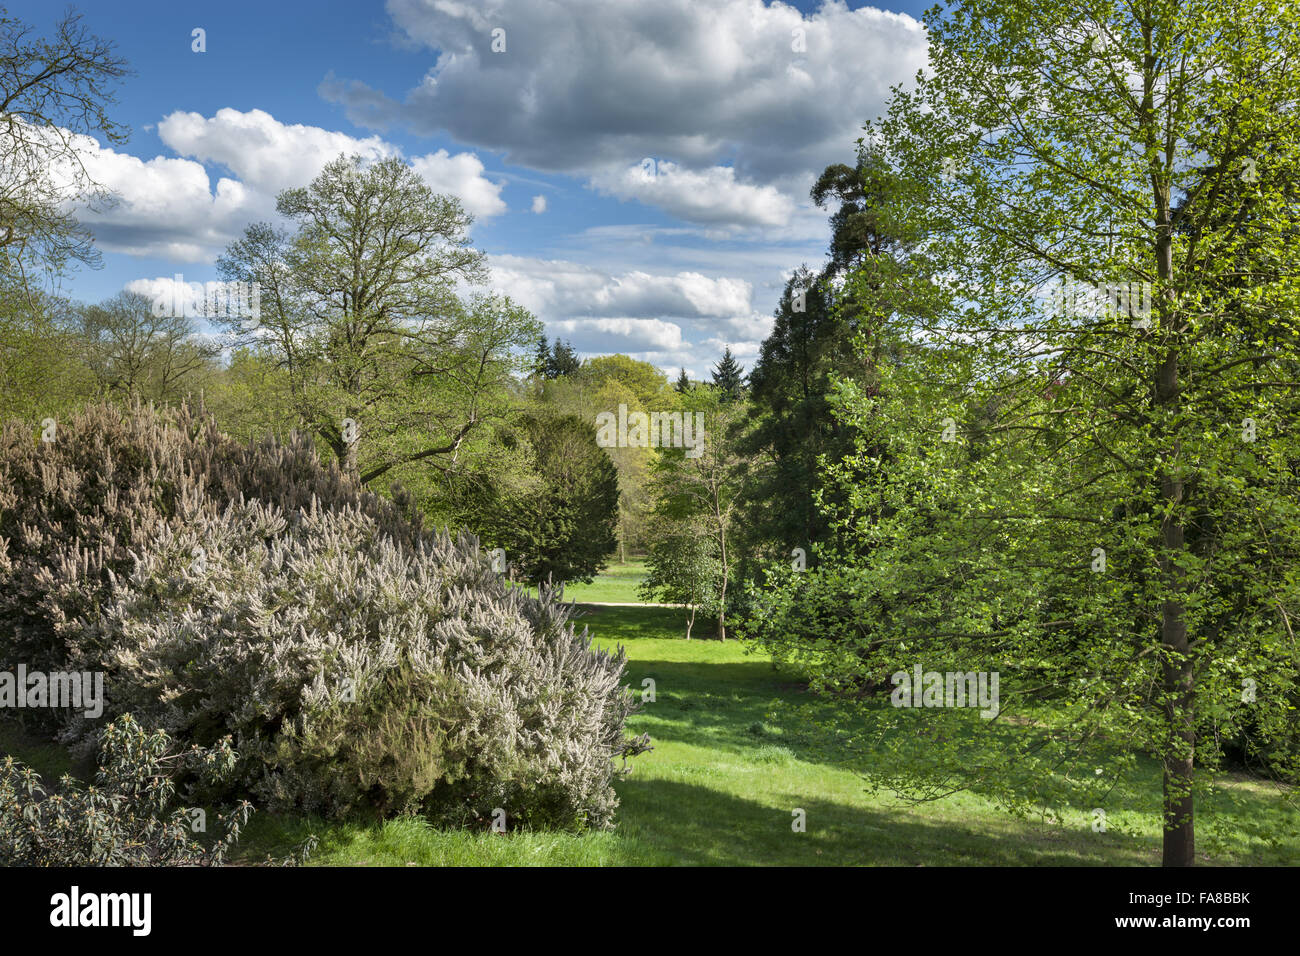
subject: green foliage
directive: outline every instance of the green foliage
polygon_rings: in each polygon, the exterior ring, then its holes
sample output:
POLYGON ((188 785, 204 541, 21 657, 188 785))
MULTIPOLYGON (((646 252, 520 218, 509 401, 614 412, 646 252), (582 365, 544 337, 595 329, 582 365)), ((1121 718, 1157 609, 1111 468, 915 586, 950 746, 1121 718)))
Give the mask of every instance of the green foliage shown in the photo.
POLYGON ((550 582, 557 586, 570 580, 590 581, 614 547, 619 498, 618 472, 604 449, 597 445, 593 426, 579 417, 543 413, 523 414, 518 423, 519 433, 506 433, 502 439, 508 446, 527 441, 535 483, 517 495, 504 495, 499 484, 484 483, 468 519, 487 545, 505 549, 508 562, 523 579, 533 584, 550 582))
MULTIPOLYGON (((229 812, 215 816, 213 836, 199 841, 193 834, 208 831, 205 810, 175 806, 174 776, 180 767, 195 770, 207 778, 217 778, 231 770, 235 757, 228 738, 209 748, 192 747, 181 753, 172 752, 170 737, 164 732, 145 733, 128 714, 104 728, 99 744, 100 758, 95 787, 84 787, 65 774, 57 791, 47 791, 37 774, 6 756, 0 767, 0 866, 213 866, 225 863, 253 809, 245 800, 229 812)), ((313 841, 310 837, 292 862, 302 862, 310 852, 313 841)))
POLYGON ((123 292, 97 305, 77 309, 77 333, 82 357, 93 372, 101 393, 129 399, 142 398, 149 401, 175 402, 187 397, 197 374, 213 370, 221 351, 218 343, 195 336, 194 322, 185 316, 154 315, 154 300, 139 293, 123 292))
POLYGON ((85 362, 80 338, 76 335, 73 308, 67 301, 42 293, 30 284, 4 284, 0 279, 0 415, 5 418, 20 417, 36 422, 49 417, 57 418, 96 395, 96 383, 92 372, 85 362))
POLYGON ((1163 764, 1167 863, 1192 863, 1192 793, 1208 792, 1223 743, 1249 728, 1272 747, 1275 772, 1296 779, 1294 689, 1300 666, 1293 635, 1300 533, 1294 386, 1300 355, 1296 289, 1296 168, 1300 146, 1287 112, 1300 95, 1297 73, 1282 66, 1300 55, 1300 30, 1270 2, 1244 16, 1219 2, 1136 8, 1106 3, 1081 22, 1077 8, 1050 0, 1011 5, 974 0, 929 15, 932 67, 870 132, 894 170, 897 187, 882 197, 879 217, 927 240, 900 257, 867 257, 848 278, 851 300, 882 315, 878 388, 845 378, 836 394, 842 420, 860 433, 852 456, 831 470, 826 490, 845 496, 831 516, 850 546, 824 549, 810 578, 778 577, 759 616, 785 623, 811 617, 809 649, 791 648, 828 692, 858 692, 896 669, 1001 673, 1001 714, 983 728, 969 709, 893 710, 873 733, 924 732, 934 745, 923 759, 886 747, 881 776, 912 795, 936 796, 964 786, 984 788, 1011 807, 1085 805, 1105 808, 1109 789, 1135 773, 1139 753, 1155 753, 1163 764), (1149 312, 1134 298, 1069 303, 1060 296, 1061 280, 1117 289, 1150 282, 1149 312), (869 596, 860 621, 836 621, 831 606, 838 591, 869 596))
MULTIPOLYGON (((255 284, 261 291, 260 316, 240 316, 228 322, 240 345, 269 357, 288 379, 289 424, 309 431, 331 450, 342 468, 368 483, 410 467, 452 470, 468 438, 485 422, 505 416, 511 375, 528 367, 522 352, 541 330, 534 317, 505 297, 492 294, 457 295, 458 282, 478 286, 488 278, 483 254, 471 248, 467 233, 472 220, 455 198, 437 194, 399 157, 365 165, 359 157, 342 156, 328 164, 310 185, 280 193, 276 209, 293 224, 290 232, 262 224, 251 226, 217 263, 224 278, 255 284)), ((283 419, 268 418, 266 425, 285 426, 283 419)))
POLYGON ((551 360, 551 352, 549 343, 544 333, 538 335, 535 347, 532 369, 532 374, 544 379, 548 377, 551 360))
POLYGON ((744 454, 755 462, 744 500, 742 577, 749 579, 762 560, 787 556, 795 546, 808 550, 833 538, 824 510, 844 503, 821 483, 821 461, 838 462, 854 451, 852 428, 833 413, 832 390, 837 379, 850 378, 870 386, 877 362, 893 358, 882 354, 878 332, 882 317, 897 307, 884 284, 872 284, 869 296, 855 295, 854 284, 842 281, 846 274, 867 262, 904 258, 914 244, 905 227, 886 218, 885 198, 897 187, 881 152, 860 146, 856 165, 833 164, 825 169, 810 193, 815 205, 832 209, 829 260, 819 274, 801 266, 789 279, 775 313, 775 321, 748 381, 753 420, 743 441, 744 454))
POLYGON ((626 355, 616 353, 611 355, 597 356, 586 361, 576 375, 580 383, 600 394, 601 387, 611 382, 617 382, 631 393, 635 407, 646 410, 665 410, 667 380, 663 373, 649 363, 633 359, 626 355))
MULTIPOLYGON (((573 415, 593 424, 601 413, 617 414, 620 405, 626 405, 629 414, 637 412, 673 411, 679 404, 676 393, 668 389, 665 376, 653 366, 620 354, 589 359, 576 374, 547 383, 537 399, 546 413, 573 415)), ((646 548, 651 504, 648 482, 656 451, 652 448, 623 446, 604 448, 618 472, 619 506, 617 533, 620 560, 625 560, 628 554, 642 552, 646 548)))
POLYGON ((801 268, 790 278, 776 312, 773 329, 761 347, 760 357, 750 377, 751 421, 741 444, 745 455, 756 463, 744 497, 744 549, 749 558, 787 554, 795 547, 808 548, 825 540, 829 526, 816 502, 821 456, 837 461, 852 449, 851 431, 832 414, 831 395, 834 376, 864 372, 862 357, 852 346, 852 329, 839 318, 811 272, 801 268), (781 500, 782 507, 771 508, 772 500, 781 500))
POLYGON ((742 397, 744 389, 744 382, 743 369, 727 346, 724 351, 724 355, 715 366, 712 373, 712 383, 722 397, 723 402, 737 401, 742 397))
POLYGON ((723 566, 718 556, 718 543, 701 520, 692 522, 667 522, 660 524, 652 539, 647 559, 648 574, 638 590, 643 600, 686 605, 688 612, 686 638, 690 639, 696 611, 701 610, 708 614, 716 614, 721 605, 723 566))
MULTIPOLYGON (((682 397, 683 415, 702 415, 702 442, 697 449, 663 448, 656 461, 650 487, 653 500, 653 518, 660 547, 658 562, 662 576, 672 574, 667 565, 674 553, 680 558, 689 557, 685 538, 698 535, 707 538, 707 543, 694 561, 696 571, 703 571, 715 559, 718 566, 708 576, 715 584, 715 595, 709 598, 709 606, 717 612, 717 636, 725 641, 728 606, 728 589, 738 557, 735 546, 738 506, 746 478, 746 462, 739 450, 739 439, 747 408, 721 390, 710 386, 695 388, 682 397)), ((698 580, 698 574, 692 573, 689 578, 698 580)))
POLYGON ((552 380, 565 378, 578 372, 582 364, 570 342, 563 342, 557 337, 552 348, 547 349, 544 336, 539 339, 535 360, 537 371, 545 380, 552 380))

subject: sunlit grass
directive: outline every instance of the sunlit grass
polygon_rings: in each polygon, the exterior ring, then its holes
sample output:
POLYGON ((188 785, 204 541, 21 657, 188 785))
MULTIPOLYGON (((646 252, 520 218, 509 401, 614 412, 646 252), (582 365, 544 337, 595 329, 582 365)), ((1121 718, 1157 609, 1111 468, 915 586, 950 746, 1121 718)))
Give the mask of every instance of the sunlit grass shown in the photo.
POLYGON ((646 600, 638 593, 638 588, 646 576, 647 571, 644 559, 632 558, 623 565, 612 558, 604 570, 589 584, 577 583, 566 586, 564 600, 627 603, 639 603, 646 600))

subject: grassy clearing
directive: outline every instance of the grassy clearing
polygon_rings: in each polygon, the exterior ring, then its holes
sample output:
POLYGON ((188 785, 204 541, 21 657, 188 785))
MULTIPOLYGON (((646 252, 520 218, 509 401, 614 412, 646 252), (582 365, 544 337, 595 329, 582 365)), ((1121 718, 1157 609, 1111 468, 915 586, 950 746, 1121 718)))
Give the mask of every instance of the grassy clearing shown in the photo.
POLYGON ((589 584, 576 583, 566 586, 564 599, 575 601, 638 603, 645 601, 638 593, 638 588, 648 574, 644 559, 632 558, 625 564, 618 564, 614 558, 598 576, 589 584))
MULTIPOLYGON (((597 834, 517 833, 507 835, 438 831, 416 819, 367 824, 255 815, 238 856, 253 862, 268 853, 282 855, 312 832, 322 839, 312 862, 317 865, 903 865, 1159 865, 1159 774, 1154 761, 1145 761, 1137 790, 1117 797, 1109 833, 1094 833, 1086 810, 1066 814, 1059 822, 1011 818, 979 793, 965 793, 934 803, 911 805, 867 794, 859 768, 846 765, 826 731, 792 722, 782 705, 808 702, 798 678, 732 642, 681 639, 680 613, 668 608, 578 608, 578 623, 588 625, 600 646, 624 645, 630 655, 626 681, 637 692, 652 678, 656 697, 633 720, 631 730, 650 733, 655 750, 634 760, 634 772, 617 784, 622 803, 617 831, 597 834), (791 832, 793 809, 807 811, 807 833, 791 832)), ((1238 776, 1225 781, 1212 815, 1203 812, 1198 822, 1202 863, 1297 865, 1300 852, 1292 835, 1300 831, 1300 811, 1280 800, 1272 784, 1238 776)), ((58 765, 58 748, 30 748, 29 743, 0 738, 50 766, 58 765)))
MULTIPOLYGON (((598 574, 590 584, 578 582, 566 584, 564 596, 565 601, 628 603, 646 603, 637 590, 648 574, 644 558, 631 558, 623 565, 611 558, 605 569, 598 574)), ((536 587, 526 587, 527 592, 535 596, 537 592, 536 587)))

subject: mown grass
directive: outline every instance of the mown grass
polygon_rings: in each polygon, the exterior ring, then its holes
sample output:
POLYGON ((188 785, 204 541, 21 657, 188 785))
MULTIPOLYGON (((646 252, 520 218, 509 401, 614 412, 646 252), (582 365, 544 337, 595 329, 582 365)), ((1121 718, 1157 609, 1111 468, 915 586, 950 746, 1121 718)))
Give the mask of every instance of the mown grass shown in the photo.
POLYGON ((623 565, 612 559, 606 567, 590 584, 576 583, 566 586, 564 599, 581 602, 599 602, 640 603, 646 600, 637 591, 647 574, 645 562, 643 558, 631 558, 623 565))
MULTIPOLYGON (((633 729, 650 733, 656 750, 637 759, 634 773, 618 785, 622 803, 619 833, 643 849, 669 854, 679 863, 717 864, 1024 865, 1157 865, 1160 857, 1159 773, 1154 761, 1146 761, 1140 788, 1119 798, 1109 820, 1111 833, 1093 833, 1091 814, 1084 810, 1063 814, 1058 822, 1019 819, 999 810, 993 801, 971 792, 920 805, 869 795, 860 768, 839 763, 834 740, 817 727, 784 725, 772 716, 781 701, 797 704, 808 698, 796 679, 733 643, 636 638, 625 641, 630 653, 629 684, 638 690, 646 676, 655 680, 656 701, 635 718, 633 729), (791 832, 792 810, 806 810, 807 833, 791 832)), ((1201 861, 1219 863, 1293 864, 1300 861, 1300 851, 1286 835, 1297 832, 1300 814, 1279 800, 1275 786, 1239 776, 1225 781, 1217 839, 1234 850, 1201 861)))
MULTIPOLYGON (((624 645, 628 653, 627 685, 639 693, 653 686, 654 696, 632 720, 630 730, 650 733, 654 750, 635 759, 633 772, 616 784, 622 802, 616 831, 581 835, 540 832, 499 834, 440 831, 415 818, 368 825, 256 814, 237 854, 251 863, 269 854, 282 857, 312 832, 320 838, 314 865, 897 865, 1158 865, 1160 852, 1159 770, 1147 759, 1132 790, 1116 795, 1107 833, 1093 832, 1091 815, 1081 808, 1054 821, 1010 817, 991 798, 968 792, 920 805, 868 793, 863 771, 838 750, 832 731, 793 718, 794 709, 811 701, 799 679, 733 641, 681 640, 680 613, 667 608, 618 608, 578 607, 577 623, 588 626, 600 646, 624 645), (807 832, 792 832, 792 810, 806 811, 807 832)), ((1197 831, 1206 835, 1199 862, 1221 864, 1300 864, 1300 813, 1268 782, 1242 777, 1225 778, 1211 815, 1203 803, 1197 831)), ((40 758, 55 767, 58 755, 42 747, 40 758)))
MULTIPOLYGON (((565 585, 564 601, 626 603, 635 604, 648 603, 637 590, 648 574, 644 558, 630 558, 624 565, 611 558, 606 566, 590 583, 574 582, 565 585)), ((538 588, 519 584, 531 595, 536 596, 538 588)))

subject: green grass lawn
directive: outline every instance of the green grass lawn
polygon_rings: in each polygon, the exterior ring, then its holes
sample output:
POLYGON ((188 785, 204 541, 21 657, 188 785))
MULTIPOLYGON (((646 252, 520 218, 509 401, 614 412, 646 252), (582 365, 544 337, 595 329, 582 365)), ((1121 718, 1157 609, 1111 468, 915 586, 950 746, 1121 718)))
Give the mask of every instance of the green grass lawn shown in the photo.
MULTIPOLYGON (((635 759, 633 772, 616 784, 622 802, 615 831, 579 836, 546 832, 501 834, 438 831, 415 819, 377 824, 340 823, 256 814, 237 854, 247 861, 285 853, 312 832, 322 841, 311 862, 317 865, 678 865, 706 864, 869 865, 1159 865, 1159 768, 1145 760, 1139 789, 1123 795, 1111 817, 1114 832, 1094 833, 1087 812, 1066 813, 1058 823, 1012 818, 979 794, 966 793, 918 806, 868 794, 860 767, 846 765, 826 731, 799 724, 782 705, 799 705, 810 700, 797 678, 731 641, 681 640, 680 612, 665 608, 578 607, 576 617, 603 646, 622 644, 628 652, 627 684, 640 693, 645 679, 653 679, 656 699, 632 719, 630 731, 650 733, 654 750, 635 759), (792 832, 792 810, 806 810, 807 833, 792 832)), ((1216 847, 1201 862, 1224 864, 1300 864, 1300 813, 1264 781, 1234 776, 1224 781, 1213 834, 1200 845, 1216 847)), ((38 754, 47 767, 58 767, 58 752, 43 747, 38 754)), ((1212 833, 1203 805, 1197 831, 1212 833)))
MULTIPOLYGON (((578 582, 566 584, 564 597, 566 601, 584 601, 626 603, 640 603, 644 602, 637 589, 647 574, 644 558, 631 558, 624 564, 620 564, 612 557, 604 570, 589 584, 578 582)), ((528 588, 529 593, 536 594, 536 588, 528 588)))
POLYGON ((590 584, 576 583, 565 587, 565 600, 625 603, 639 603, 646 600, 638 594, 638 588, 648 574, 644 559, 631 557, 626 564, 619 564, 614 558, 590 584))

